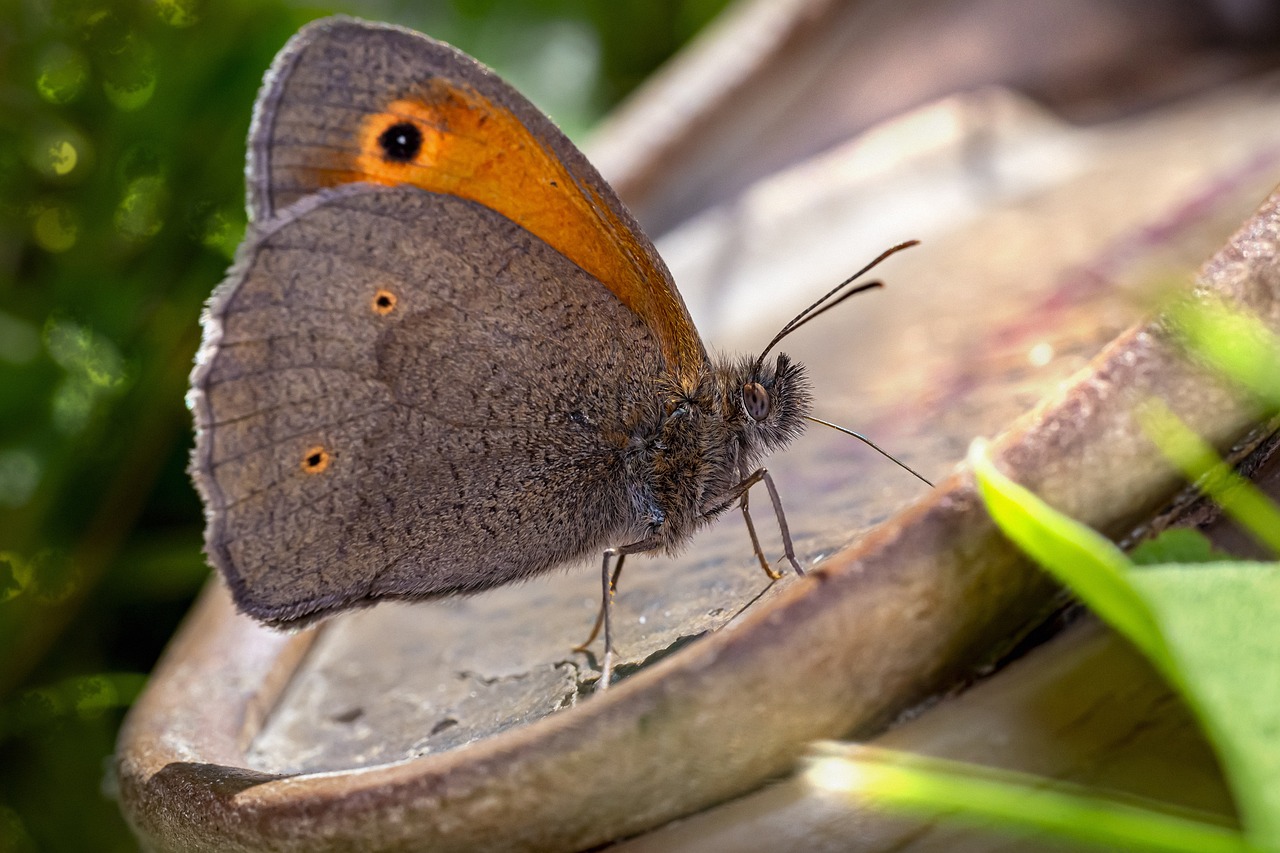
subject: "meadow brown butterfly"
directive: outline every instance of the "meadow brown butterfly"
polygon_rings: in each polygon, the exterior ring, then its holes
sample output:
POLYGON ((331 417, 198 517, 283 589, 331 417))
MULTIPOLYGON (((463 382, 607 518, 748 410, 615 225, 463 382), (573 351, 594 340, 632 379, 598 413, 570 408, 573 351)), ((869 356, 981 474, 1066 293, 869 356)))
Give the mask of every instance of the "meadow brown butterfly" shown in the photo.
MULTIPOLYGON (((191 472, 207 509, 206 550, 242 611, 273 626, 295 626, 384 599, 421 599, 481 591, 602 553, 606 646, 600 686, 608 686, 612 647, 608 626, 611 557, 676 548, 735 503, 743 509, 759 561, 772 576, 747 513, 747 490, 762 479, 771 493, 791 564, 798 573, 776 491, 758 461, 800 434, 811 403, 804 369, 786 356, 710 359, 661 258, 609 186, 552 122, 492 72, 449 46, 401 28, 329 18, 304 27, 278 55, 258 96, 250 134, 247 175, 251 227, 227 276, 208 302, 190 401, 197 429, 191 472)), ((833 291, 778 336, 844 298, 833 291)))

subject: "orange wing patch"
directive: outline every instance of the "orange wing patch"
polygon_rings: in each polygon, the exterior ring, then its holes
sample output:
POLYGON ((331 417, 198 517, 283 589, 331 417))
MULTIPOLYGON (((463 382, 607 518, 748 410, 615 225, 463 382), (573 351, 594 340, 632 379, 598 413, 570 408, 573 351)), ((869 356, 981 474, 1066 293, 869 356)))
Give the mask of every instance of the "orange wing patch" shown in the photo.
POLYGON ((691 386, 703 364, 702 347, 664 276, 650 260, 629 229, 589 185, 576 179, 550 150, 541 144, 513 114, 472 90, 434 78, 425 87, 422 95, 393 101, 383 112, 367 115, 358 132, 359 151, 334 169, 325 169, 325 184, 365 181, 395 186, 406 184, 475 201, 502 214, 534 234, 599 280, 654 330, 668 363, 677 371, 682 385, 691 386))

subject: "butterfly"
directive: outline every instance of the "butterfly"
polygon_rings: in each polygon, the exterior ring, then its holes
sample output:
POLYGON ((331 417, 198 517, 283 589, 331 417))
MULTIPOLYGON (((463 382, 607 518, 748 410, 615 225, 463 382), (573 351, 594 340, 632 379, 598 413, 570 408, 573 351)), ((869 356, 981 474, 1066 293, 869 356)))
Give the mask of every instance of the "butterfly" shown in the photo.
POLYGON ((397 27, 332 17, 304 27, 275 58, 253 110, 246 174, 251 227, 225 280, 209 299, 189 400, 197 431, 190 471, 206 508, 206 552, 243 612, 273 626, 292 627, 386 599, 424 599, 479 592, 593 557, 600 558, 605 649, 599 687, 609 685, 613 654, 609 603, 626 555, 675 552, 703 527, 736 505, 742 510, 760 566, 778 578, 761 549, 747 503, 748 489, 762 481, 769 492, 792 569, 799 574, 778 493, 761 460, 801 434, 812 401, 804 366, 772 350, 784 335, 866 286, 834 289, 794 320, 756 357, 709 357, 663 259, 606 181, 544 114, 487 68, 448 45, 397 27))

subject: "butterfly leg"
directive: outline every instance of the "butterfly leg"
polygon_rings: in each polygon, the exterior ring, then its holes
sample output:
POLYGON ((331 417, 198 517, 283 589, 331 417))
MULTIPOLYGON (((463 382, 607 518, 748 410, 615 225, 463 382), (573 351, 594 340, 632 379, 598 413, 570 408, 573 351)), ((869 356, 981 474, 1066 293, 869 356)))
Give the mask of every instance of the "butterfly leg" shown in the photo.
POLYGON ((762 468, 756 472, 763 480, 770 495, 784 548, 784 554, 797 575, 803 576, 805 572, 798 562, 795 554, 793 544, 779 494, 773 481, 767 470, 762 468))
POLYGON ((605 643, 600 676, 597 689, 602 694, 611 684, 614 653, 611 626, 611 614, 613 597, 616 590, 614 579, 626 556, 620 549, 610 548, 605 551, 602 563, 602 571, 603 591, 600 618, 603 622, 605 643), (610 573, 610 559, 617 556, 617 571, 610 573))
POLYGON ((779 494, 767 469, 762 468, 750 473, 742 471, 742 480, 734 490, 742 490, 739 503, 752 543, 755 554, 766 574, 773 580, 779 579, 782 575, 770 566, 761 546, 750 514, 748 498, 750 487, 759 482, 764 481, 771 498, 784 547, 784 554, 797 575, 806 574, 796 559, 792 541, 779 494))
POLYGON ((620 547, 605 549, 602 562, 602 599, 601 612, 597 620, 597 626, 584 646, 596 637, 601 621, 603 626, 605 645, 600 678, 597 683, 597 691, 602 692, 608 689, 612 676, 614 652, 611 628, 611 618, 612 604, 617 582, 626 555, 653 550, 661 545, 661 539, 654 537, 620 547), (611 560, 616 559, 611 572, 611 560))
MULTIPOLYGON (((580 644, 572 649, 573 653, 585 653, 590 645, 598 637, 604 622, 606 607, 606 601, 616 594, 618 581, 621 574, 626 554, 621 553, 617 555, 617 560, 611 576, 608 580, 604 598, 597 613, 596 619, 588 637, 580 644)), ((606 552, 605 566, 607 571, 607 557, 609 552, 606 552)))
MULTIPOLYGON (((782 577, 782 573, 777 571, 772 568, 763 551, 749 509, 749 488, 742 492, 739 503, 752 545, 754 553, 759 561, 761 567, 771 580, 777 580, 782 577)), ((758 481, 751 481, 751 485, 758 481)))

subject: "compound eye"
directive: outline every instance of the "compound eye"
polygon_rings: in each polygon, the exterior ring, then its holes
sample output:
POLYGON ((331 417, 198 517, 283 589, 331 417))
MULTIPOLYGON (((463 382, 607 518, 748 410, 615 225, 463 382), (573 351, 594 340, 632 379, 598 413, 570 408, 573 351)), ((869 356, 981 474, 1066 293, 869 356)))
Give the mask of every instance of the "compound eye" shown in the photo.
POLYGON ((769 393, 761 384, 752 382, 742 386, 742 398, 744 407, 749 416, 756 421, 763 421, 770 413, 771 405, 769 393))

